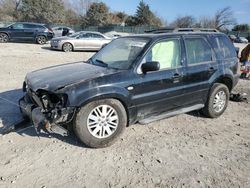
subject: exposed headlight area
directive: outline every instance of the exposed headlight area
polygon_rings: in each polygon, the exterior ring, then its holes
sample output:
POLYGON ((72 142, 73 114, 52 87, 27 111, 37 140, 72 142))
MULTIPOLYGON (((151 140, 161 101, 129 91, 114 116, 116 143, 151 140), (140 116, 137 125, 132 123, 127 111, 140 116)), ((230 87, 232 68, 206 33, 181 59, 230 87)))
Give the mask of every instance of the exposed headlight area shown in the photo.
POLYGON ((39 90, 35 93, 35 97, 33 93, 33 97, 36 102, 37 101, 37 97, 43 106, 38 105, 46 112, 51 111, 53 109, 57 108, 61 108, 65 107, 65 106, 67 102, 67 95, 65 94, 57 94, 43 90, 39 90))

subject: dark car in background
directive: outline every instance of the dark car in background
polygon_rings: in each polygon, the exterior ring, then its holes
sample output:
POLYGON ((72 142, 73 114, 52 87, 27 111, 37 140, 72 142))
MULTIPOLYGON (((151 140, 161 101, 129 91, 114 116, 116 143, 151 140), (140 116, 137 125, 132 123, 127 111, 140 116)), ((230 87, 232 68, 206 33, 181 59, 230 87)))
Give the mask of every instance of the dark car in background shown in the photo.
POLYGON ((2 43, 10 41, 33 41, 39 44, 45 44, 47 41, 52 39, 54 35, 53 31, 46 25, 45 24, 31 23, 22 22, 19 22, 15 23, 3 28, 0 28, 0 43, 2 43))

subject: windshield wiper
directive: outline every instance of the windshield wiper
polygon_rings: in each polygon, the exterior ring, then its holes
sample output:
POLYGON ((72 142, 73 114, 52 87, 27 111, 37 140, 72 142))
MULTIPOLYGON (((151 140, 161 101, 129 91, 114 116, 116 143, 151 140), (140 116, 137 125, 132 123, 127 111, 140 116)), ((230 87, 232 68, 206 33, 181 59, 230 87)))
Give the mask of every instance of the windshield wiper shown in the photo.
MULTIPOLYGON (((108 64, 102 61, 103 60, 95 59, 95 63, 96 62, 102 66, 107 67, 108 67, 108 64)), ((93 60, 92 59, 92 61, 93 61, 93 60)))

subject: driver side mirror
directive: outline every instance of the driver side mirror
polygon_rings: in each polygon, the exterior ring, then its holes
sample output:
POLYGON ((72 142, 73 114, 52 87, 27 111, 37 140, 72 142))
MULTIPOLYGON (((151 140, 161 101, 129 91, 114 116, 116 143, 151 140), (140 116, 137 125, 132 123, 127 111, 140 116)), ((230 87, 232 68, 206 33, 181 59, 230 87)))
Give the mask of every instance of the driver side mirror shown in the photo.
POLYGON ((143 73, 146 74, 148 72, 158 71, 160 68, 160 63, 156 61, 150 61, 152 62, 147 62, 143 64, 142 64, 141 68, 143 73))

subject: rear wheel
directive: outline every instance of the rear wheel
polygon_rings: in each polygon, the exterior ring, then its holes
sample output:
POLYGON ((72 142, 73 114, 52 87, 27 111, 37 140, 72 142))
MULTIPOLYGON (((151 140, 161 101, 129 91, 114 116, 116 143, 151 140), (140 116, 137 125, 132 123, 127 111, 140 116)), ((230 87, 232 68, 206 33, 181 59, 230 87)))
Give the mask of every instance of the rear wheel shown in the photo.
POLYGON ((65 52, 69 52, 73 51, 73 47, 72 44, 68 43, 64 43, 66 44, 63 44, 62 50, 65 52))
POLYGON ((207 117, 214 118, 218 117, 223 114, 227 107, 230 95, 229 90, 226 85, 218 83, 215 83, 212 87, 206 104, 202 111, 207 117))
POLYGON ((46 37, 44 36, 38 36, 36 41, 37 41, 38 44, 42 44, 41 45, 46 43, 47 41, 46 37))
POLYGON ((81 109, 76 116, 73 127, 76 134, 79 139, 86 145, 94 148, 105 147, 111 145, 118 137, 123 131, 127 124, 127 116, 126 111, 122 104, 118 100, 112 99, 107 99, 103 100, 94 101, 81 108, 81 109))
POLYGON ((8 35, 4 33, 0 33, 0 43, 5 43, 9 41, 9 39, 8 35))

